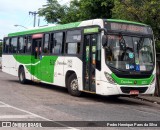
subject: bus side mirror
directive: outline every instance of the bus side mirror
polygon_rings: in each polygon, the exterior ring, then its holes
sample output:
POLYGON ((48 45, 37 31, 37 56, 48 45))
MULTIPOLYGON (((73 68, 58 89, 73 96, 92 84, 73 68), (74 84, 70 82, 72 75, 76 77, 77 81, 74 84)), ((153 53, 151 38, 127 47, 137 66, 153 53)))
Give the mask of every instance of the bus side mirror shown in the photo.
POLYGON ((103 35, 102 38, 102 45, 103 47, 107 46, 107 42, 108 38, 107 40, 107 35, 103 35))
POLYGON ((104 34, 107 35, 107 29, 105 28, 99 28, 99 32, 105 31, 104 32, 104 34))

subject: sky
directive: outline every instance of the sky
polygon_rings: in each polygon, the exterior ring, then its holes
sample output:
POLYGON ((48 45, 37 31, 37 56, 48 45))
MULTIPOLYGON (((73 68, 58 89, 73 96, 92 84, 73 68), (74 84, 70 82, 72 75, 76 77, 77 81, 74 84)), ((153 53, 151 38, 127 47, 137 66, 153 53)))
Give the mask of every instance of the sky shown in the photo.
MULTIPOLYGON (((27 28, 32 28, 33 26, 33 22, 34 18, 33 15, 29 15, 29 11, 35 12, 33 11, 38 11, 39 8, 42 8, 42 5, 45 5, 47 1, 48 0, 0 0, 0 39, 1 39, 9 33, 13 32, 22 31, 26 29, 20 26, 15 27, 14 25, 21 25, 27 28)), ((41 18, 40 16, 40 26, 47 25, 47 23, 42 16, 41 18)), ((58 0, 60 4, 68 4, 70 0, 58 0)), ((36 27, 38 24, 38 16, 37 18, 36 27)))

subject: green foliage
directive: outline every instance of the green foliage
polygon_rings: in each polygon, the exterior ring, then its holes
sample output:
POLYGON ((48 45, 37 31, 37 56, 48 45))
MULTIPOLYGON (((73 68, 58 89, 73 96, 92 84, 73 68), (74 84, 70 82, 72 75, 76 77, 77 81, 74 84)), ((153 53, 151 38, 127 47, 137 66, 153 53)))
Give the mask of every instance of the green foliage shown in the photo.
POLYGON ((65 13, 64 6, 62 6, 56 1, 58 0, 47 0, 47 4, 42 6, 44 7, 42 8, 40 8, 38 12, 39 15, 41 16, 45 16, 45 20, 49 23, 55 23, 59 22, 60 18, 61 20, 62 14, 65 15, 65 13))
MULTIPOLYGON (((112 0, 93 0, 95 1, 91 0, 80 0, 79 3, 79 15, 81 19, 80 20, 92 19, 97 18, 111 18, 112 14, 111 10, 114 6, 114 1, 112 0)), ((72 9, 72 6, 71 7, 72 9)))
POLYGON ((47 0, 47 4, 42 7, 44 8, 40 8, 38 12, 40 16, 44 16, 47 22, 50 23, 60 23, 64 24, 66 23, 85 20, 89 19, 100 18, 112 18, 128 20, 145 23, 151 26, 154 32, 155 37, 156 41, 156 47, 157 51, 160 51, 160 4, 159 0, 73 0, 71 1, 69 6, 65 5, 61 5, 56 1, 58 0, 47 0))
POLYGON ((64 5, 62 5, 62 6, 65 11, 65 16, 63 13, 61 14, 62 16, 59 22, 60 23, 64 24, 67 23, 80 21, 80 12, 79 8, 80 4, 79 4, 78 0, 74 0, 70 2, 70 6, 69 7, 64 5))
POLYGON ((160 51, 160 12, 160 4, 159 0, 115 0, 115 6, 112 11, 113 11, 113 18, 116 18, 128 20, 140 22, 150 25, 152 28, 155 36, 156 42, 156 47, 157 51, 160 51))
POLYGON ((58 0, 47 0, 47 5, 44 5, 43 8, 40 8, 38 13, 39 13, 40 16, 45 16, 46 21, 49 23, 67 23, 71 22, 80 21, 88 19, 101 18, 111 18, 112 14, 111 10, 114 6, 114 0, 77 0, 73 0, 70 2, 70 6, 62 5, 61 5, 56 1, 58 0))
POLYGON ((160 52, 160 40, 157 40, 156 43, 156 49, 159 54, 160 52))

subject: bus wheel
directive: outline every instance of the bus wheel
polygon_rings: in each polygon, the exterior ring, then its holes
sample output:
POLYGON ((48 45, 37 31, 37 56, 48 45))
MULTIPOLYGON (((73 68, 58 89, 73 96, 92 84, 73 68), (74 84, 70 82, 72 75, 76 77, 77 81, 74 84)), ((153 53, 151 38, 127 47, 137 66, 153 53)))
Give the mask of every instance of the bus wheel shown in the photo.
POLYGON ((27 81, 26 77, 25 76, 25 72, 23 67, 22 66, 19 70, 19 81, 21 84, 25 84, 27 81))
POLYGON ((76 74, 72 74, 68 79, 68 85, 67 83, 68 92, 73 96, 80 96, 81 94, 81 93, 78 89, 78 80, 76 74))

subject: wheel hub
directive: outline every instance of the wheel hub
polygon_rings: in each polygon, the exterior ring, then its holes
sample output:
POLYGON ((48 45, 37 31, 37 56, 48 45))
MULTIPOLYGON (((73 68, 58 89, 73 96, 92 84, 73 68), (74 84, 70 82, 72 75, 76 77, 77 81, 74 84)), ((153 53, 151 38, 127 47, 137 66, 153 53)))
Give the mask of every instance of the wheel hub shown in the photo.
POLYGON ((71 82, 71 89, 74 91, 78 90, 78 81, 79 80, 75 79, 71 82))

